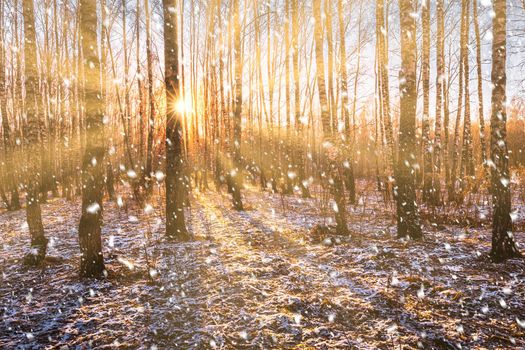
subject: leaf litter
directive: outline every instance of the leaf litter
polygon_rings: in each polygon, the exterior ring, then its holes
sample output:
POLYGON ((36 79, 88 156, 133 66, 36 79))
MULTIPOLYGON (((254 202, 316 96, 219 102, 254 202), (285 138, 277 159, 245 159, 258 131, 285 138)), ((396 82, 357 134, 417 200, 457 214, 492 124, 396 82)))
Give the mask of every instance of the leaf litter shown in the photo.
MULTIPOLYGON (((245 200, 252 207, 244 212, 231 210, 227 195, 213 192, 194 193, 187 214, 189 231, 194 235, 194 241, 179 243, 165 240, 160 198, 143 208, 104 202, 103 246, 108 276, 100 280, 85 280, 77 278, 79 261, 77 230, 80 205, 56 198, 43 206, 43 218, 47 235, 51 240, 48 257, 42 267, 30 269, 21 264, 29 239, 23 211, 0 213, 0 316, 0 348, 41 349, 127 348, 150 349, 180 348, 199 349, 207 348, 248 349, 254 348, 465 349, 519 349, 525 347, 525 264, 519 260, 511 260, 504 264, 493 264, 484 257, 490 248, 490 230, 482 226, 467 231, 460 225, 426 223, 424 242, 397 241, 392 213, 378 198, 370 196, 349 209, 349 236, 338 236, 329 229, 330 220, 320 214, 318 200, 287 197, 273 194, 246 189, 245 200)), ((517 231, 515 238, 523 244, 523 234, 517 231)))

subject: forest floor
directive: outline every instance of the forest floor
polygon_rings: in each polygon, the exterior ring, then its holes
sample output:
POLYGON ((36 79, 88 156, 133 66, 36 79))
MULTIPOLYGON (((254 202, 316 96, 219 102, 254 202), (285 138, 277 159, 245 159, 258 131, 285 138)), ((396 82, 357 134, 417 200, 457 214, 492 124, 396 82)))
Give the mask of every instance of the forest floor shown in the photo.
MULTIPOLYGON (((493 264, 485 258, 490 248, 490 229, 425 223, 423 243, 395 239, 395 221, 390 208, 380 201, 368 199, 349 209, 350 236, 312 237, 310 228, 325 221, 321 214, 327 205, 320 200, 264 193, 248 188, 245 193, 246 212, 231 210, 229 196, 211 191, 193 194, 187 219, 194 241, 179 243, 165 240, 161 197, 146 211, 131 205, 120 208, 113 201, 104 204, 103 246, 108 276, 104 280, 78 279, 79 254, 77 232, 80 204, 55 198, 43 206, 43 218, 50 243, 49 256, 41 268, 26 268, 20 262, 30 243, 24 211, 0 213, 0 349, 97 349, 250 348, 463 349, 525 349, 525 261, 511 260, 504 264, 493 264)), ((525 247, 525 234, 516 232, 516 239, 525 247)))

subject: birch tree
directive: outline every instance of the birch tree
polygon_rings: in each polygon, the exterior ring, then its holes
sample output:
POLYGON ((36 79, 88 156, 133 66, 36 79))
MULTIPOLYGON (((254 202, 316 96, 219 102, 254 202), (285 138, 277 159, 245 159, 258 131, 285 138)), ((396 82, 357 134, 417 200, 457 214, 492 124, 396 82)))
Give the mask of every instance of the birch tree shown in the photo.
POLYGON ((333 151, 334 133, 331 128, 330 108, 327 96, 323 47, 323 30, 321 16, 321 7, 320 0, 313 0, 313 14, 315 19, 314 28, 315 56, 317 71, 317 80, 319 103, 321 110, 321 123, 325 141, 321 147, 327 148, 322 153, 323 161, 328 162, 329 172, 329 178, 328 180, 335 203, 334 208, 338 233, 345 235, 348 231, 346 220, 346 206, 344 201, 342 180, 339 174, 339 170, 335 163, 335 159, 323 159, 337 156, 332 154, 338 150, 333 151))
POLYGON ((33 0, 23 0, 24 36, 25 80, 26 102, 25 100, 26 122, 26 127, 24 131, 24 137, 26 160, 26 213, 27 221, 31 238, 31 249, 25 258, 25 263, 32 265, 37 265, 41 263, 45 257, 47 249, 48 239, 45 237, 40 204, 41 168, 40 170, 42 156, 39 133, 41 122, 40 116, 38 114, 39 88, 39 84, 37 60, 37 54, 35 22, 35 13, 33 0))
POLYGON ((175 106, 181 97, 181 92, 179 68, 179 51, 177 21, 177 0, 163 0, 164 26, 164 48, 165 70, 165 78, 167 109, 166 114, 166 139, 165 141, 166 151, 166 236, 171 239, 186 240, 190 238, 185 225, 184 205, 184 165, 182 131, 182 112, 175 106))
POLYGON ((399 147, 395 178, 395 193, 397 212, 397 237, 409 237, 413 239, 421 239, 422 233, 416 201, 415 182, 415 166, 417 162, 416 153, 416 105, 417 101, 416 80, 416 23, 413 16, 414 10, 413 0, 399 0, 400 26, 401 68, 399 76, 400 86, 400 106, 399 147))
POLYGON ((84 277, 97 277, 102 275, 105 270, 102 249, 101 234, 103 209, 105 138, 103 121, 104 117, 104 103, 101 97, 100 66, 97 35, 98 30, 97 7, 97 0, 79 0, 80 39, 83 56, 84 80, 84 110, 86 134, 85 148, 82 158, 82 212, 79 225, 79 242, 81 254, 80 269, 80 275, 84 277))
POLYGON ((493 87, 491 101, 492 106, 491 119, 491 153, 492 167, 491 176, 493 212, 492 245, 490 253, 493 260, 498 262, 521 255, 515 243, 512 231, 510 178, 509 167, 509 157, 506 137, 507 133, 506 126, 507 119, 506 106, 506 99, 507 77, 506 73, 507 45, 507 19, 506 0, 493 0, 494 15, 492 23, 493 38, 492 45, 492 65, 491 80, 493 87))
POLYGON ((233 127, 233 167, 230 172, 229 176, 231 184, 230 189, 232 195, 233 207, 237 210, 243 210, 243 205, 241 195, 242 178, 241 151, 241 131, 242 95, 242 73, 243 69, 242 65, 240 11, 239 0, 233 0, 233 7, 234 45, 233 52, 235 64, 235 81, 234 96, 233 127))

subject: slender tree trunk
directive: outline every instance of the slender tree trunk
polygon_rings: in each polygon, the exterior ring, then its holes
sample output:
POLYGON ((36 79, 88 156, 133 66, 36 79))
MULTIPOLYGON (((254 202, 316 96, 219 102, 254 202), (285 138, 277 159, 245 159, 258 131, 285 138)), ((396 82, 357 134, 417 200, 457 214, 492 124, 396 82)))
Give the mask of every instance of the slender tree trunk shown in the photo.
MULTIPOLYGON (((63 94, 62 83, 63 79, 62 72, 62 67, 61 44, 59 40, 59 16, 57 0, 53 0, 53 17, 54 37, 55 45, 54 56, 56 63, 56 74, 54 82, 55 101, 54 116, 53 147, 52 152, 58 160, 54 166, 53 181, 53 185, 54 197, 58 196, 58 186, 62 177, 64 160, 63 153, 63 148, 59 141, 62 136, 64 116, 63 113, 63 94)), ((64 36, 64 41, 68 39, 64 36)))
MULTIPOLYGON (((52 197, 58 197, 57 167, 59 158, 57 158, 57 143, 58 121, 61 119, 57 109, 52 107, 53 102, 57 107, 60 101, 59 88, 53 89, 52 73, 53 57, 59 62, 59 54, 58 49, 52 52, 52 42, 51 42, 53 35, 52 30, 52 26, 48 24, 48 31, 51 37, 46 38, 47 43, 46 78, 47 92, 46 94, 47 98, 46 105, 49 123, 48 126, 48 133, 49 137, 48 148, 49 165, 48 176, 48 187, 52 192, 52 197)), ((49 1, 46 7, 46 18, 49 23, 49 16, 51 12, 51 1, 49 1)), ((56 47, 58 47, 58 42, 56 22, 56 17, 53 21, 56 41, 56 47)), ((57 79, 60 79, 60 71, 58 67, 55 73, 57 79)))
POLYGON ((488 179, 490 174, 487 165, 487 152, 485 130, 485 124, 483 100, 483 87, 482 68, 481 45, 478 12, 478 0, 472 0, 474 28, 475 28, 476 51, 477 75, 478 108, 478 114, 480 133, 481 161, 483 169, 483 177, 488 179))
MULTIPOLYGON (((118 85, 115 85, 115 92, 118 109, 118 114, 120 117, 124 132, 123 135, 124 151, 129 164, 130 164, 129 169, 135 169, 135 163, 133 157, 133 150, 129 125, 129 118, 126 118, 126 106, 122 104, 118 85)), ((113 75, 113 79, 116 80, 117 75, 115 67, 115 62, 112 48, 110 40, 110 36, 108 28, 104 28, 103 33, 105 33, 107 40, 107 44, 111 65, 113 75)), ((134 198, 141 206, 143 203, 143 197, 140 188, 140 181, 131 178, 131 185, 133 192, 134 198)), ((126 91, 125 94, 129 94, 126 91)))
POLYGON ((423 171, 424 169, 423 178, 423 200, 427 203, 433 203, 434 192, 433 175, 433 147, 431 143, 430 132, 430 117, 429 113, 430 101, 430 0, 424 0, 422 4, 422 29, 423 33, 422 44, 422 66, 423 100, 422 132, 423 144, 423 171))
MULTIPOLYGON (((4 25, 4 1, 0 0, 0 117, 2 118, 3 140, 3 152, 4 158, 0 160, 0 172, 3 176, 7 175, 9 151, 8 151, 10 140, 10 128, 7 116, 7 108, 6 104, 7 102, 6 85, 5 62, 4 25)), ((10 204, 5 193, 4 187, 9 187, 10 176, 6 176, 0 182, 0 187, 2 198, 7 208, 10 209, 10 204)))
POLYGON ((382 120, 383 120, 386 139, 386 157, 390 168, 389 172, 394 170, 396 164, 394 150, 394 141, 392 121, 390 107, 388 65, 388 47, 387 43, 388 35, 388 29, 385 23, 384 0, 376 0, 376 39, 378 42, 378 57, 379 55, 378 65, 380 78, 381 102, 381 108, 383 112, 382 120))
MULTIPOLYGON (((445 178, 446 188, 450 191, 452 179, 451 172, 451 160, 450 137, 450 60, 449 62, 449 66, 444 68, 447 72, 443 84, 443 114, 444 112, 443 121, 444 136, 443 147, 443 158, 445 174, 445 178)), ((449 191, 447 201, 451 201, 450 192, 449 191)))
MULTIPOLYGON (((15 128, 16 132, 14 133, 22 139, 25 138, 25 133, 26 121, 23 120, 22 116, 25 111, 25 100, 22 96, 23 87, 24 83, 23 78, 23 66, 21 56, 21 50, 18 50, 15 55, 15 59, 17 63, 16 76, 17 79, 13 82, 13 96, 16 96, 18 98, 14 98, 14 103, 16 107, 17 113, 17 125, 15 128)), ((21 41, 23 40, 20 33, 19 26, 19 10, 20 0, 14 0, 14 8, 16 9, 14 12, 14 21, 15 43, 16 47, 22 47, 21 41)), ((22 150, 25 146, 22 142, 22 150)))
MULTIPOLYGON (((138 109, 138 119, 139 126, 137 131, 139 135, 138 136, 138 154, 139 164, 141 167, 144 163, 144 121, 145 115, 144 94, 143 83, 144 79, 142 73, 141 61, 140 42, 141 38, 140 35, 141 31, 140 26, 140 1, 136 1, 136 54, 137 76, 138 109)), ((145 175, 149 177, 149 174, 145 175)))
MULTIPOLYGON (((80 118, 82 114, 80 103, 81 99, 81 60, 82 56, 81 49, 80 33, 79 12, 78 9, 75 13, 76 19, 73 34, 74 39, 72 47, 73 53, 73 57, 75 65, 73 71, 73 76, 78 77, 79 78, 74 80, 73 95, 74 100, 72 103, 73 108, 72 113, 72 117, 71 138, 75 146, 73 157, 81 158, 84 146, 84 142, 81 133, 81 122, 80 118)), ((75 194, 80 194, 81 192, 80 176, 78 175, 80 168, 75 162, 71 162, 71 171, 74 175, 74 182, 75 194)))
POLYGON ((241 197, 242 176, 241 153, 241 123, 242 101, 242 70, 241 33, 239 0, 233 0, 234 20, 234 45, 235 73, 234 109, 233 128, 233 168, 229 175, 231 183, 231 190, 234 208, 237 210, 243 210, 243 205, 241 197))
MULTIPOLYGON (((223 56, 225 51, 224 46, 225 35, 221 35, 221 42, 219 48, 219 57, 218 72, 220 104, 220 116, 222 136, 220 144, 218 146, 224 151, 226 148, 225 141, 227 142, 229 133, 228 126, 228 122, 229 120, 227 114, 225 91, 224 84, 225 86, 224 73, 224 61, 223 56)), ((217 165, 218 169, 216 170, 220 179, 222 179, 224 168, 222 162, 222 158, 219 157, 217 160, 217 165)), ((217 9, 217 15, 218 23, 221 23, 222 27, 221 16, 221 7, 219 3, 217 9)), ((256 22, 256 37, 258 37, 257 31, 259 28, 256 22)), ((259 53, 261 48, 258 48, 259 53)), ((262 164, 259 165, 262 167, 262 164)))
POLYGON ((32 265, 37 265, 42 262, 46 254, 48 239, 45 237, 41 214, 39 193, 41 177, 39 143, 39 137, 40 121, 38 115, 38 79, 37 56, 34 3, 33 0, 24 0, 22 3, 23 7, 24 27, 24 44, 25 70, 26 108, 27 127, 24 133, 25 137, 25 151, 27 155, 27 163, 26 173, 27 187, 26 206, 27 220, 31 237, 31 249, 29 253, 25 258, 25 263, 32 265))
POLYGON ((457 199, 456 192, 456 186, 458 165, 460 161, 460 148, 459 144, 460 140, 460 135, 461 115, 463 108, 463 99, 465 87, 464 84, 465 69, 464 62, 465 62, 464 58, 467 52, 467 47, 465 39, 465 33, 468 26, 466 7, 465 0, 462 0, 461 20, 460 37, 460 50, 459 67, 458 102, 455 126, 454 131, 452 165, 450 171, 450 182, 448 185, 448 198, 449 202, 457 199))
POLYGON ((400 115, 398 160, 395 177, 397 210, 397 223, 398 237, 409 237, 413 239, 422 239, 422 233, 417 206, 415 202, 416 198, 415 185, 415 167, 417 160, 414 156, 416 152, 416 107, 417 101, 416 78, 416 23, 412 15, 414 8, 412 0, 399 0, 400 25, 401 31, 400 37, 401 55, 400 88, 400 115))
POLYGON ((213 149, 213 142, 209 141, 215 139, 214 135, 216 123, 216 116, 214 112, 215 98, 214 100, 213 85, 214 67, 211 61, 213 59, 212 54, 214 51, 215 16, 214 10, 215 2, 212 0, 208 6, 206 19, 207 27, 203 61, 203 71, 207 72, 204 77, 203 86, 203 107, 204 111, 203 118, 203 165, 201 170, 200 183, 200 190, 203 192, 209 189, 208 182, 208 174, 211 156, 210 155, 213 149))
MULTIPOLYGON (((258 144, 257 161, 260 177, 260 185, 262 190, 266 190, 266 166, 263 161, 263 108, 265 113, 266 113, 264 102, 264 85, 262 75, 261 42, 261 35, 259 7, 259 3, 257 0, 253 0, 254 16, 254 34, 256 57, 256 63, 258 87, 258 98, 257 98, 259 106, 258 121, 258 144)), ((220 83, 221 104, 222 106, 222 80, 221 78, 220 83)), ((219 70, 222 70, 221 65, 219 70)), ((220 14, 220 8, 218 12, 220 14)), ((220 62, 222 62, 221 58, 220 62)))
MULTIPOLYGON (((463 139, 462 158, 461 162, 462 166, 461 175, 461 181, 463 192, 468 191, 467 184, 463 175, 465 175, 469 178, 473 178, 475 174, 473 155, 473 153, 470 107, 470 76, 469 53, 468 46, 463 57, 464 61, 464 70, 465 76, 464 80, 465 92, 465 108, 463 130, 463 139)), ((463 0, 465 3, 466 18, 465 37, 465 44, 469 45, 470 17, 470 0, 463 0)))
MULTIPOLYGON (((12 85, 11 90, 13 115, 13 136, 23 140, 24 135, 21 130, 20 124, 20 115, 23 104, 21 100, 21 76, 20 49, 16 52, 12 49, 11 57, 11 61, 14 66, 12 69, 12 85)), ((11 208, 20 208, 19 192, 20 170, 20 166, 13 170, 13 187, 11 191, 11 208)), ((14 6, 13 15, 13 24, 14 36, 13 40, 16 46, 19 44, 18 21, 19 5, 19 1, 15 0, 13 6, 14 6)), ((18 153, 19 147, 14 147, 12 154, 14 158, 18 153)))
MULTIPOLYGON (((338 19, 340 46, 340 66, 342 110, 342 119, 345 126, 346 150, 347 156, 343 164, 344 168, 343 169, 345 184, 349 194, 349 203, 355 204, 356 200, 355 189, 354 166, 353 149, 352 144, 355 140, 352 139, 352 130, 350 126, 350 122, 348 106, 349 106, 348 89, 348 79, 346 54, 346 37, 345 24, 343 20, 343 9, 342 0, 338 0, 337 4, 338 14, 338 19)), ((354 84, 354 98, 352 111, 355 115, 356 111, 356 91, 359 73, 361 42, 361 18, 359 23, 357 69, 354 84)))
POLYGON ((290 0, 285 0, 285 25, 284 29, 285 33, 285 83, 286 105, 286 137, 284 150, 285 152, 284 159, 284 175, 286 180, 285 185, 285 194, 293 194, 293 187, 292 176, 290 176, 290 171, 294 168, 292 164, 293 160, 291 156, 291 106, 290 67, 290 49, 291 43, 290 34, 290 0))
POLYGON ((64 81, 64 100, 63 107, 68 106, 64 114, 64 125, 67 130, 65 129, 61 140, 65 146, 64 155, 67 160, 63 166, 65 169, 63 173, 62 180, 66 199, 71 201, 74 194, 73 183, 74 171, 73 160, 74 148, 76 139, 73 138, 72 129, 73 125, 72 118, 74 116, 73 107, 73 101, 72 97, 73 93, 71 78, 71 59, 69 51, 68 36, 69 21, 68 20, 69 10, 66 2, 63 5, 63 31, 65 38, 64 43, 65 77, 67 80, 64 81))
POLYGON ((146 157, 145 176, 150 180, 146 182, 147 189, 152 189, 151 183, 151 179, 153 156, 153 142, 155 123, 154 125, 155 113, 155 99, 153 91, 153 61, 151 43, 151 15, 149 7, 149 0, 144 0, 144 4, 146 20, 146 45, 148 85, 149 114, 147 124, 147 136, 146 157))
POLYGON ((492 186, 493 216, 492 247, 490 254, 494 261, 498 262, 521 255, 515 243, 512 232, 511 205, 511 197, 508 150, 506 138, 507 134, 506 125, 507 118, 506 107, 506 64, 507 52, 506 47, 507 43, 506 36, 506 0, 494 0, 493 5, 494 10, 493 25, 492 58, 492 68, 491 79, 493 86, 491 101, 492 105, 491 124, 491 156, 494 167, 492 167, 492 186))
POLYGON ((313 14, 315 19, 314 28, 315 52, 315 57, 317 69, 317 81, 319 101, 321 110, 321 120, 322 128, 326 139, 331 135, 331 123, 328 103, 325 73, 323 36, 323 27, 321 15, 321 8, 320 4, 321 0, 313 0, 313 14))
POLYGON ((303 198, 310 198, 310 193, 308 188, 305 184, 305 154, 302 141, 304 134, 304 126, 301 120, 300 91, 299 60, 299 0, 291 0, 291 10, 292 34, 292 60, 293 68, 294 98, 295 132, 295 139, 296 157, 295 166, 297 173, 298 182, 303 198))
MULTIPOLYGON (((127 28, 127 0, 121 0, 122 12, 122 40, 123 62, 124 80, 123 78, 124 86, 124 125, 123 125, 126 135, 125 136, 125 141, 129 148, 131 149, 132 140, 133 136, 132 125, 130 96, 129 81, 129 55, 128 51, 127 28)), ((130 152, 129 167, 135 170, 136 165, 132 158, 131 151, 130 152)))
POLYGON ((41 160, 42 164, 41 168, 42 170, 41 194, 42 196, 41 201, 45 203, 47 201, 48 191, 53 189, 53 196, 56 195, 56 188, 54 180, 54 165, 55 160, 54 141, 54 117, 51 112, 51 65, 52 61, 51 54, 50 36, 49 15, 49 0, 44 1, 44 35, 43 56, 40 60, 42 64, 41 72, 42 76, 41 81, 42 86, 41 91, 43 98, 42 108, 44 117, 44 122, 40 130, 41 137, 44 147, 41 148, 42 154, 41 160))
POLYGON ((445 78, 444 65, 444 23, 443 0, 436 0, 436 13, 437 19, 436 42, 436 117, 435 124, 434 149, 433 156, 434 154, 433 169, 432 175, 433 177, 434 194, 432 202, 435 206, 441 204, 441 179, 442 139, 442 119, 444 99, 444 82, 445 78))
POLYGON ((12 147, 11 132, 11 127, 9 121, 7 105, 6 70, 6 52, 4 22, 5 2, 1 0, 0 5, 0 87, 0 112, 2 120, 4 155, 4 167, 5 179, 2 185, 11 192, 11 201, 6 203, 8 210, 16 210, 20 209, 19 195, 17 183, 15 175, 13 157, 14 148, 12 147))
POLYGON ((378 70, 378 46, 376 42, 375 48, 374 71, 375 75, 374 94, 374 108, 375 130, 375 152, 376 174, 377 190, 382 193, 383 189, 383 182, 381 176, 382 169, 384 165, 380 157, 380 153, 385 153, 382 150, 384 142, 383 132, 382 113, 380 101, 381 98, 380 93, 380 84, 378 70))
POLYGON ((275 141, 275 136, 276 134, 274 126, 274 119, 275 119, 273 111, 274 103, 275 74, 276 75, 275 67, 277 55, 277 50, 272 50, 272 41, 271 39, 273 34, 271 30, 272 26, 271 16, 272 10, 271 3, 269 1, 267 11, 267 68, 268 90, 268 106, 267 122, 269 130, 269 143, 271 147, 276 149, 272 149, 271 162, 270 169, 271 167, 271 184, 273 192, 277 192, 277 176, 276 172, 277 160, 277 150, 278 142, 275 141))
MULTIPOLYGON (((102 99, 104 102, 104 113, 108 113, 107 107, 108 107, 107 69, 108 63, 108 37, 104 34, 106 29, 104 28, 101 34, 101 63, 100 67, 101 73, 101 89, 102 99)), ((111 157, 111 152, 105 157, 106 166, 105 183, 108 196, 111 200, 115 199, 114 177, 114 173, 113 168, 111 157)), ((106 5, 106 0, 100 0, 101 12, 101 17, 102 23, 106 23, 107 16, 106 5)))
POLYGON ((99 277, 105 272, 102 251, 101 233, 103 204, 105 165, 104 167, 105 142, 103 118, 104 110, 104 103, 100 96, 101 87, 100 76, 100 63, 98 54, 97 35, 97 0, 80 0, 79 4, 80 18, 80 38, 83 55, 85 104, 84 109, 86 132, 86 142, 82 162, 82 213, 79 225, 79 242, 81 254, 80 275, 84 277, 99 277))
MULTIPOLYGON (((331 128, 330 109, 327 97, 325 78, 325 71, 323 47, 323 30, 322 25, 320 0, 313 0, 313 13, 315 20, 314 29, 315 55, 317 70, 317 79, 319 102, 321 109, 321 120, 324 136, 324 140, 328 142, 334 142, 334 134, 331 128)), ((330 189, 335 201, 336 206, 334 208, 337 226, 336 229, 339 234, 348 234, 346 218, 346 208, 344 200, 344 191, 336 160, 332 158, 330 154, 333 149, 333 145, 330 150, 325 150, 322 156, 329 164, 329 172, 330 176, 329 183, 330 189)))
POLYGON ((166 97, 168 107, 166 113, 166 226, 166 234, 168 238, 183 240, 190 239, 185 225, 184 206, 184 184, 183 179, 184 173, 182 133, 182 114, 178 109, 173 107, 180 98, 179 53, 177 19, 177 13, 172 9, 176 9, 177 0, 163 0, 164 24, 164 48, 165 70, 166 97))
POLYGON ((326 31, 327 53, 327 93, 330 113, 331 123, 331 132, 335 134, 338 132, 338 128, 337 113, 335 113, 337 110, 335 102, 334 77, 334 49, 332 27, 332 0, 324 1, 325 9, 325 21, 326 31))

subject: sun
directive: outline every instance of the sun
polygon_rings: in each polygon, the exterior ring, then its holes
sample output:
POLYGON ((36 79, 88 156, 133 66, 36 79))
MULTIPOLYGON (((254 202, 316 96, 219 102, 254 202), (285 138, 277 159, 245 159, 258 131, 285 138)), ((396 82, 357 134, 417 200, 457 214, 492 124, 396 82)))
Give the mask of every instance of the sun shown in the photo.
POLYGON ((183 98, 175 102, 174 107, 175 111, 178 113, 184 114, 193 113, 193 104, 190 98, 183 98))

